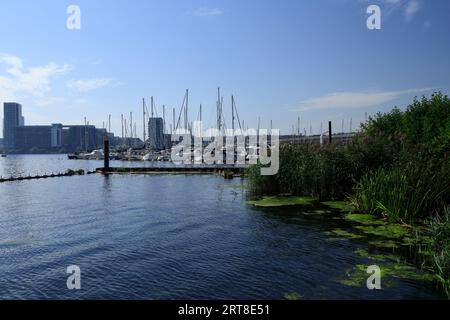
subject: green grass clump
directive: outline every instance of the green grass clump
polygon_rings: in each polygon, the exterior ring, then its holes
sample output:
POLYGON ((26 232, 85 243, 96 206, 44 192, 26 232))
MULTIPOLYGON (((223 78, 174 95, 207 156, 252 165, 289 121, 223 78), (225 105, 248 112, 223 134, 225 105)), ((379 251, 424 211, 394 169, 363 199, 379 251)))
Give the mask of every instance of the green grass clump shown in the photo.
POLYGON ((427 258, 430 263, 447 295, 450 297, 450 207, 446 207, 442 215, 439 215, 433 218, 430 223, 428 242, 426 246, 428 254, 427 258))
POLYGON ((431 215, 443 208, 449 202, 450 186, 450 167, 446 164, 437 164, 432 161, 423 162, 417 159, 412 159, 409 161, 390 168, 383 168, 372 174, 367 175, 363 177, 356 187, 353 201, 359 210, 373 214, 386 217, 392 221, 401 222, 412 223, 427 219, 431 215))

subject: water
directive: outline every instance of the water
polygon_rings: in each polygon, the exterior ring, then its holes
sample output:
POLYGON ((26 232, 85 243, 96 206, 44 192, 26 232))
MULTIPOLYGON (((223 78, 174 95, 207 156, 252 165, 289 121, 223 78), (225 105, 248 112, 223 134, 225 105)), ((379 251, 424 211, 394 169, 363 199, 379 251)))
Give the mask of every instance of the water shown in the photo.
MULTIPOLYGON (((96 168, 103 167, 103 161, 83 160, 68 160, 67 155, 9 155, 5 158, 0 158, 0 177, 3 177, 46 174, 64 172, 68 169, 76 170, 81 169, 88 171, 95 170, 96 168)), ((131 161, 120 161, 110 160, 110 166, 115 167, 141 167, 169 165, 167 163, 161 162, 145 162, 139 161, 135 162, 131 161)))
MULTIPOLYGON (((345 275, 345 271, 363 261, 353 252, 363 244, 351 240, 332 242, 323 233, 337 222, 327 217, 315 217, 284 210, 261 210, 245 205, 246 196, 240 179, 228 181, 216 176, 180 175, 116 175, 108 177, 90 175, 21 182, 0 183, 0 299, 284 299, 287 293, 295 292, 307 299, 424 299, 440 297, 433 289, 417 281, 394 279, 395 286, 378 292, 370 291, 363 287, 349 287, 335 281, 345 275), (78 265, 82 271, 81 290, 68 290, 66 268, 70 265, 78 265)), ((33 170, 63 171, 69 168, 94 169, 100 163, 71 161, 62 156, 10 156, 0 159, 0 174, 24 173, 33 170)))

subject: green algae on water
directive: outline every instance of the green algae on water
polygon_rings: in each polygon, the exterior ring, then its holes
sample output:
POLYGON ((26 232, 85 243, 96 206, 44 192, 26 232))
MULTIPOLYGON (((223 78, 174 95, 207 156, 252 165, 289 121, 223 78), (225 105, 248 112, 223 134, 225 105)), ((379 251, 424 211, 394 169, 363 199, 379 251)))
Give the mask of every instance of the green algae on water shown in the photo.
POLYGON ((400 262, 400 258, 397 256, 391 254, 371 253, 366 250, 362 249, 358 249, 354 252, 360 257, 375 261, 385 262, 386 261, 391 261, 400 262))
POLYGON ((285 196, 267 196, 257 200, 247 201, 248 204, 258 207, 268 207, 266 208, 273 207, 293 206, 300 205, 312 205, 315 200, 314 198, 308 197, 285 196))
POLYGON ((342 239, 342 238, 347 239, 358 239, 363 237, 363 236, 341 229, 338 228, 328 232, 325 232, 326 235, 336 237, 342 239))
POLYGON ((344 201, 327 201, 321 203, 323 204, 333 209, 334 209, 347 212, 350 211, 354 210, 353 209, 349 203, 344 201))
POLYGON ((393 249, 399 248, 399 244, 396 242, 392 240, 376 240, 378 241, 373 241, 369 242, 370 245, 378 248, 393 249))
MULTIPOLYGON (((435 280, 435 276, 429 273, 421 271, 410 265, 399 263, 384 263, 377 265, 380 267, 381 275, 381 283, 382 287, 389 287, 393 285, 392 280, 396 278, 410 280, 430 282, 435 280)), ((359 264, 346 272, 347 278, 336 280, 340 283, 348 286, 359 287, 364 284, 370 275, 367 272, 368 265, 363 264, 359 264)))
POLYGON ((292 292, 285 294, 285 299, 288 300, 302 300, 304 297, 298 293, 296 292, 292 292))
POLYGON ((365 234, 370 235, 382 237, 390 239, 401 239, 410 235, 410 230, 400 225, 394 224, 385 224, 387 225, 375 226, 357 226, 356 228, 365 234))
POLYGON ((366 225, 380 225, 384 224, 384 222, 380 220, 375 218, 373 215, 367 214, 347 214, 345 217, 346 220, 350 221, 355 222, 366 225))

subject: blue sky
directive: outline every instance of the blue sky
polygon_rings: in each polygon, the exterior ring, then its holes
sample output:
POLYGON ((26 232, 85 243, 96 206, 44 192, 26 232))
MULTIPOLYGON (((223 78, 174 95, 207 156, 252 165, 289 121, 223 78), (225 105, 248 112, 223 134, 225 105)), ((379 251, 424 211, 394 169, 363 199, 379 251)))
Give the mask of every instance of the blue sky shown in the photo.
POLYGON ((340 131, 343 118, 347 131, 351 117, 355 128, 368 114, 389 110, 394 106, 404 107, 417 95, 429 95, 434 89, 449 93, 450 83, 450 44, 448 40, 450 27, 450 2, 445 0, 280 0, 213 1, 89 0, 58 1, 54 0, 2 0, 0 6, 0 102, 13 100, 22 103, 27 124, 45 124, 50 123, 81 124, 85 115, 91 123, 101 127, 111 113, 113 131, 120 133, 120 114, 128 115, 131 110, 137 120, 138 133, 142 133, 141 100, 153 95, 160 112, 162 104, 179 109, 186 89, 190 90, 191 119, 195 120, 200 102, 203 106, 206 125, 215 123, 216 86, 221 86, 225 101, 225 112, 230 115, 230 95, 235 95, 240 116, 250 127, 256 127, 259 115, 263 126, 268 128, 270 119, 284 133, 291 133, 299 115, 302 129, 318 132, 321 122, 334 121, 334 131, 340 131), (372 4, 380 5, 382 15, 382 30, 368 30, 366 8, 372 4), (68 30, 66 9, 71 3, 81 7, 81 30, 68 30))

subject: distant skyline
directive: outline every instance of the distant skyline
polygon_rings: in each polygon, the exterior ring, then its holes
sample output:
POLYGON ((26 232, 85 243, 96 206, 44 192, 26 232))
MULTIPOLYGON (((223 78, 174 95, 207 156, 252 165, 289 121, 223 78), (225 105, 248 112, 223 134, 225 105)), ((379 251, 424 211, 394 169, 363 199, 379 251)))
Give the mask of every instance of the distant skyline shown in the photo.
MULTIPOLYGON (((321 122, 334 121, 334 131, 340 132, 343 118, 347 132, 351 117, 355 128, 369 115, 390 110, 396 105, 403 109, 416 96, 429 95, 434 91, 450 92, 450 43, 448 39, 450 2, 445 0, 327 0, 239 1, 235 0, 111 1, 95 0, 53 1, 3 0, 0 6, 0 100, 3 118, 3 102, 17 102, 22 104, 26 124, 82 124, 84 117, 99 128, 112 114, 112 131, 119 136, 121 129, 120 114, 129 117, 130 110, 137 124, 138 137, 142 137, 142 99, 153 95, 160 115, 164 103, 167 108, 167 122, 171 123, 173 106, 179 113, 185 90, 190 89, 190 118, 195 121, 200 103, 204 110, 203 118, 207 126, 215 125, 217 86, 221 87, 224 98, 224 111, 230 124, 231 93, 235 96, 240 118, 255 129, 260 115, 262 127, 269 128, 270 121, 285 134, 290 134, 300 116, 302 128, 318 133, 321 122), (368 30, 366 8, 372 4, 379 5, 382 13, 382 30, 368 30), (70 30, 66 28, 67 7, 74 4, 81 8, 81 30, 70 30)), ((3 123, 0 123, 0 137, 3 137, 3 123)))

